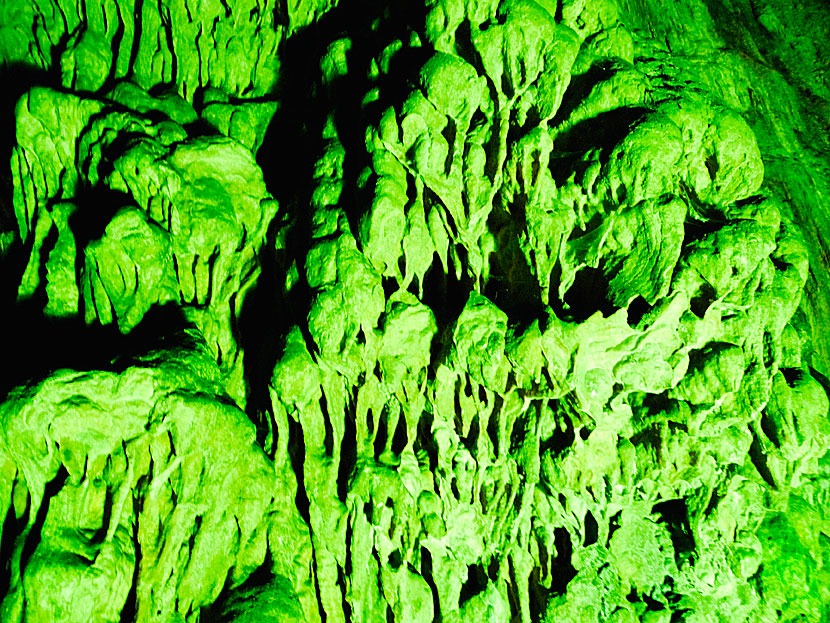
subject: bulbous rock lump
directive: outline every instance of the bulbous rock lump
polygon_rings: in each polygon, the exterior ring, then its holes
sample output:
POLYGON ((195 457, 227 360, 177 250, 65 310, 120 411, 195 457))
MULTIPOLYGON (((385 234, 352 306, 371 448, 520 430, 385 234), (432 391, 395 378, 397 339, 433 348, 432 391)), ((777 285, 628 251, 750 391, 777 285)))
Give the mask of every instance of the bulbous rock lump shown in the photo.
POLYGON ((830 196, 827 68, 830 10, 820 3, 769 0, 747 7, 711 0, 497 0, 156 2, 51 0, 0 5, 0 72, 10 85, 2 101, 10 167, 0 178, 0 255, 7 337, 17 336, 0 404, 0 620, 14 623, 159 621, 612 622, 824 621, 830 619, 828 519, 830 346, 822 329, 830 319, 826 217, 821 197, 830 196))

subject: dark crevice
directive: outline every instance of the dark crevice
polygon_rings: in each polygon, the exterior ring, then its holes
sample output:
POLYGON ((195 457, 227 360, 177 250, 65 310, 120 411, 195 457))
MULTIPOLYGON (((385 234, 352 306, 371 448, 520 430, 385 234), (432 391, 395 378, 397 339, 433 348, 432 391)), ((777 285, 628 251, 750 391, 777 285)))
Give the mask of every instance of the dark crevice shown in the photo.
POLYGON ((329 413, 328 404, 326 397, 325 392, 321 392, 320 403, 320 412, 322 416, 324 427, 324 434, 323 445, 325 454, 328 458, 333 456, 334 440, 333 428, 331 422, 331 414, 329 413))
MULTIPOLYGON (((237 620, 238 614, 248 609, 254 608, 260 603, 267 604, 274 593, 284 595, 288 587, 285 579, 274 574, 273 570, 274 566, 270 550, 267 550, 262 564, 253 571, 241 585, 232 588, 232 580, 230 572, 219 596, 211 605, 201 608, 199 620, 204 623, 230 623, 237 620)), ((297 609, 298 603, 294 602, 293 606, 297 609)))
POLYGON ((583 322, 599 311, 606 318, 620 309, 610 301, 608 292, 609 288, 609 279, 602 268, 583 267, 577 272, 573 283, 564 296, 564 304, 559 303, 554 297, 551 303, 557 316, 567 321, 583 322))
MULTIPOLYGON (((482 293, 507 314, 511 322, 529 324, 534 320, 546 316, 538 280, 534 274, 518 243, 518 239, 525 227, 522 222, 524 216, 522 210, 517 206, 511 206, 509 213, 501 206, 497 196, 494 207, 488 218, 488 228, 498 240, 498 250, 485 259, 489 264, 489 278, 482 293)), ((551 283, 558 282, 558 273, 551 276, 551 283)))
MULTIPOLYGON (((608 61, 595 62, 585 73, 571 76, 561 104, 550 124, 552 128, 556 127, 570 117, 574 111, 590 93, 596 85, 612 78, 614 74, 618 71, 618 67, 612 62, 608 61)), ((561 16, 562 10, 560 1, 557 13, 561 16)), ((558 22, 562 17, 557 17, 558 22)))
POLYGON ((184 317, 180 307, 170 304, 151 308, 139 324, 127 335, 122 335, 114 325, 102 326, 96 324, 88 325, 80 318, 49 318, 43 316, 42 307, 32 302, 21 302, 7 310, 6 324, 15 330, 8 335, 7 345, 15 351, 15 365, 6 369, 0 383, 0 398, 5 398, 12 388, 46 378, 56 369, 69 369, 82 371, 95 370, 120 372, 132 365, 149 365, 153 361, 161 361, 168 357, 181 356, 180 351, 193 350, 207 353, 207 345, 194 334, 194 328, 184 317))
POLYGON ((389 554, 388 559, 389 566, 394 570, 399 570, 403 563, 403 559, 399 548, 394 550, 389 554))
POLYGON ((766 409, 761 413, 760 422, 761 429, 766 437, 770 440, 775 447, 780 448, 782 442, 776 425, 772 418, 766 409))
POLYGON ((527 433, 527 414, 523 413, 518 416, 514 422, 511 432, 510 441, 510 453, 514 454, 521 449, 525 441, 527 433))
POLYGON ((552 581, 551 589, 555 595, 561 595, 565 593, 568 584, 575 576, 577 572, 572 563, 573 548, 570 533, 564 527, 558 527, 554 529, 554 542, 556 554, 551 566, 552 581))
POLYGON ((641 296, 637 296, 629 303, 627 321, 630 327, 635 328, 638 326, 643 318, 653 307, 641 296))
MULTIPOLYGON (((120 616, 120 623, 132 623, 135 619, 137 608, 137 591, 139 575, 142 566, 137 562, 141 560, 141 547, 138 536, 139 526, 139 521, 133 521, 131 538, 135 551, 135 556, 136 564, 134 564, 131 585, 124 606, 121 611, 120 616)), ((132 510, 135 517, 139 516, 143 503, 143 493, 139 487, 132 497, 132 510)))
POLYGON ((691 310, 697 317, 702 319, 708 309, 717 297, 714 288, 707 282, 703 282, 695 295, 691 298, 690 305, 691 310))
MULTIPOLYGON (((423 293, 422 302, 433 311, 439 329, 444 328, 456 319, 465 305, 472 290, 472 281, 466 277, 457 280, 452 266, 446 274, 436 256, 423 279, 423 293)), ((440 340, 433 340, 433 349, 441 349, 440 340)))
POLYGON ((42 531, 49 508, 51 499, 60 492, 68 477, 68 473, 65 467, 61 464, 54 478, 45 485, 43 496, 40 507, 37 512, 36 518, 30 530, 27 535, 21 551, 20 562, 20 569, 23 570, 41 541, 42 531))
POLYGON ((776 346, 775 341, 770 331, 766 330, 764 332, 762 344, 763 362, 765 369, 770 370, 775 362, 776 360, 776 346))
POLYGON ((438 594, 438 590, 433 577, 433 563, 431 554, 429 550, 421 545, 420 554, 420 573, 430 589, 433 601, 433 619, 434 623, 440 623, 442 620, 442 616, 438 594))
POLYGON ((584 518, 584 538, 583 545, 587 547, 597 542, 598 536, 598 524, 594 516, 590 511, 586 511, 584 518))
POLYGON ((656 600, 646 593, 641 596, 642 600, 646 605, 646 611, 661 611, 666 609, 666 606, 662 603, 656 600))
POLYGON ((537 566, 532 569, 528 579, 529 606, 530 612, 530 619, 535 622, 544 621, 548 603, 551 597, 557 593, 555 591, 547 588, 540 583, 541 569, 537 566))
POLYGON ((279 213, 269 225, 265 242, 260 250, 259 264, 261 271, 254 286, 246 294, 238 320, 238 342, 243 355, 246 395, 246 411, 250 419, 256 424, 260 445, 264 447, 268 430, 265 418, 272 408, 269 387, 271 376, 284 348, 285 338, 293 325, 305 326, 302 320, 307 313, 307 304, 310 299, 310 293, 302 270, 290 293, 285 291, 285 276, 289 269, 296 241, 293 230, 291 236, 282 236, 290 226, 284 213, 279 213), (280 237, 286 237, 286 245, 278 244, 280 237))
POLYGON ((397 425, 392 440, 391 450, 396 456, 400 456, 406 446, 408 441, 406 416, 402 409, 399 413, 397 425))
MULTIPOLYGON (((347 584, 347 574, 344 574, 344 570, 338 565, 337 570, 337 584, 341 591, 341 601, 343 609, 345 623, 352 623, 352 609, 348 599, 347 598, 347 592, 348 588, 347 584)), ((347 543, 347 549, 349 544, 347 543)))
MULTIPOLYGON (((317 560, 317 551, 315 548, 312 555, 312 569, 314 580, 314 588, 316 596, 321 594, 319 580, 319 574, 317 560)), ((327 623, 327 616, 322 600, 318 598, 317 601, 319 616, 320 614, 321 623, 327 623)))
POLYGON ((711 180, 714 180, 717 176, 719 165, 715 154, 711 154, 705 158, 705 165, 708 174, 711 180))
MULTIPOLYGON (((809 372, 810 376, 818 382, 824 390, 826 395, 830 397, 830 380, 823 374, 814 368, 810 367, 809 372)), ((824 415, 825 417, 829 414, 825 413, 821 415, 824 415)))
POLYGON ((496 393, 494 400, 495 403, 493 411, 487 422, 487 434, 493 449, 494 456, 498 458, 500 455, 501 449, 499 445, 499 427, 501 419, 501 414, 503 403, 503 399, 496 393))
POLYGON ((491 582, 495 582, 498 580, 499 572, 499 561, 497 557, 493 556, 490 561, 489 566, 488 564, 487 574, 491 582))
POLYGON ((572 446, 576 438, 575 428, 571 419, 563 409, 559 408, 559 401, 554 401, 554 412, 556 413, 557 423, 553 433, 550 437, 541 441, 540 446, 540 454, 544 454, 549 452, 555 457, 562 455, 566 450, 572 446))
POLYGON ((605 544, 606 548, 610 548, 610 543, 614 533, 620 528, 621 524, 621 511, 619 511, 612 516, 609 521, 609 526, 608 537, 605 544))
POLYGON ((480 422, 479 415, 477 412, 473 417, 470 425, 468 434, 460 439, 464 446, 470 453, 474 459, 478 459, 478 440, 480 432, 480 422))
POLYGON ((671 617, 669 623, 680 623, 686 620, 688 615, 691 611, 685 608, 679 608, 672 611, 671 617))
POLYGON ((802 381, 805 375, 804 371, 800 368, 786 367, 788 368, 781 368, 780 370, 787 384, 791 388, 793 388, 802 381))
POLYGON ((377 433, 374 442, 374 458, 377 461, 385 450, 388 442, 388 431, 389 409, 389 405, 384 405, 377 423, 377 433))
MULTIPOLYGON (((550 171, 557 186, 564 186, 572 174, 576 174, 576 179, 582 179, 587 168, 591 163, 584 157, 588 150, 599 150, 600 164, 606 164, 614 147, 618 145, 638 122, 646 116, 650 109, 642 107, 623 107, 601 113, 596 116, 577 123, 557 136, 554 142, 554 155, 549 162, 550 171)), ((573 78, 572 85, 579 82, 579 78, 573 78)), ((563 102, 563 108, 567 107, 563 102)))
POLYGON ((518 592, 520 590, 515 571, 515 564, 511 556, 507 556, 507 563, 508 567, 507 588, 508 602, 510 609, 511 621, 516 621, 520 620, 521 610, 521 601, 518 592))
MULTIPOLYGON (((684 250, 694 243, 699 242, 722 228, 723 222, 718 219, 714 218, 705 220, 687 220, 684 226, 684 239, 682 245, 684 250)), ((689 193, 692 190, 688 189, 689 193)))
MULTIPOLYGON (((11 567, 15 543, 17 538, 25 527, 28 509, 32 499, 27 495, 27 512, 22 514, 19 520, 16 515, 14 504, 10 504, 3 522, 2 531, 2 538, 0 541, 0 597, 5 596, 11 583, 12 571, 11 567)), ((20 487, 20 483, 13 486, 20 487)))
POLYGON ((424 412, 418 420, 416 440, 413 445, 413 449, 417 457, 423 453, 427 456, 430 473, 434 473, 438 465, 438 453, 439 449, 435 437, 432 433, 433 414, 429 412, 424 412))
POLYGON ((459 601, 460 606, 464 604, 472 598, 485 590, 488 583, 488 577, 482 564, 474 564, 467 567, 467 577, 462 586, 459 601))
POLYGON ((295 502, 300 515, 306 523, 310 523, 310 502, 306 492, 304 478, 305 446, 304 435, 302 427, 294 418, 289 416, 289 439, 288 448, 292 470, 296 476, 297 480, 297 490, 295 498, 295 502))
POLYGON ((757 434, 753 431, 752 442, 750 446, 749 455, 753 465, 759 474, 768 485, 774 489, 778 489, 775 480, 768 466, 766 456, 760 442, 757 434))
POLYGON ((85 248, 90 242, 100 239, 104 234, 107 226, 119 210, 127 206, 135 206, 135 201, 129 194, 102 186, 91 188, 87 186, 80 189, 72 200, 79 208, 69 217, 68 224, 75 238, 77 256, 76 260, 78 266, 83 266, 84 259, 83 252, 85 248))
POLYGON ((652 513, 657 516, 659 522, 665 524, 671 538, 674 550, 675 562, 680 569, 686 564, 694 564, 696 547, 692 530, 689 519, 686 501, 681 498, 659 502, 653 506, 652 513))
POLYGON ((350 487, 352 474, 356 464, 357 456, 356 433, 355 410, 351 404, 346 411, 344 419, 344 433, 340 448, 337 482, 338 499, 345 504, 350 487))

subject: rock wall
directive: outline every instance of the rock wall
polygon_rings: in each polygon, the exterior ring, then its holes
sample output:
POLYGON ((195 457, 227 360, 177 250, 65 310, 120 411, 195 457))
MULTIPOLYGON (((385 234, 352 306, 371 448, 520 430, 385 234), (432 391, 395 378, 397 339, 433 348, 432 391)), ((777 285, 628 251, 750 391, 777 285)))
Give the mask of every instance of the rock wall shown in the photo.
POLYGON ((3 176, 2 291, 10 366, 0 386, 0 620, 12 622, 384 621, 605 622, 823 621, 830 619, 830 429, 827 270, 828 106, 828 9, 816 2, 565 0, 289 2, 202 2, 6 3, 0 10, 0 71, 10 85, 2 99, 10 167, 3 176))

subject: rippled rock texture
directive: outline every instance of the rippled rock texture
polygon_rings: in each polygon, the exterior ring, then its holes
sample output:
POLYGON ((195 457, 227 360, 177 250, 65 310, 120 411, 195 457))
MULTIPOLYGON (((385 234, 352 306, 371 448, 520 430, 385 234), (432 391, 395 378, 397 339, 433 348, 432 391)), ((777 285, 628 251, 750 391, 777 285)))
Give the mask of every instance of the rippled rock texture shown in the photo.
POLYGON ((830 363, 826 197, 830 196, 828 9, 819 2, 756 1, 504 0, 203 2, 123 0, 72 2, 5 2, 0 9, 4 145, 11 166, 2 176, 2 289, 7 362, 0 413, 0 617, 3 622, 336 622, 571 621, 628 623, 822 621, 830 619, 830 423, 827 416, 830 363))

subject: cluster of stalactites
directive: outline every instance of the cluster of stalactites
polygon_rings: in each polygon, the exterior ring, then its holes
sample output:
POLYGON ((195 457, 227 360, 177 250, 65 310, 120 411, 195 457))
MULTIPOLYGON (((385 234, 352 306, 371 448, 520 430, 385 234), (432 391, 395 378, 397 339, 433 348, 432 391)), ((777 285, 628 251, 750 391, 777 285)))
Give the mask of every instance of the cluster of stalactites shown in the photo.
MULTIPOLYGON (((660 61, 634 60, 634 41, 610 8, 568 2, 560 11, 542 2, 510 1, 499 3, 431 2, 425 25, 389 43, 371 63, 364 106, 369 124, 365 154, 351 154, 331 121, 325 127, 312 198, 312 243, 303 267, 313 294, 307 327, 292 331, 271 380, 275 435, 284 440, 296 424, 306 440, 303 467, 321 605, 327 617, 373 619, 388 611, 399 621, 443 619, 530 620, 540 616, 628 621, 645 617, 654 606, 734 614, 743 621, 776 608, 778 592, 764 598, 753 582, 770 547, 761 543, 763 491, 800 488, 818 473, 828 400, 801 357, 799 331, 792 322, 807 273, 806 253, 776 201, 762 192, 763 167, 752 131, 740 117, 693 88, 683 93, 660 61), (395 56, 416 49, 424 61, 402 98, 370 118, 395 56), (355 188, 344 187, 344 164, 350 157, 368 162, 355 188), (715 566, 736 590, 724 594, 707 579, 715 566), (348 213, 355 193, 366 210, 348 213)), ((348 75, 352 41, 331 44, 321 62, 326 77, 348 75)))

